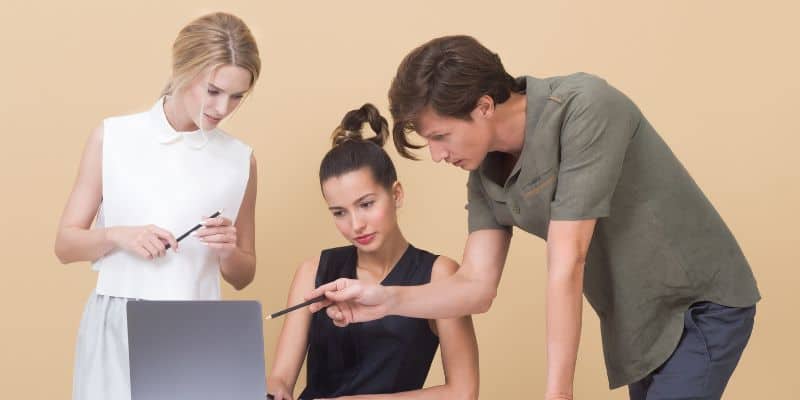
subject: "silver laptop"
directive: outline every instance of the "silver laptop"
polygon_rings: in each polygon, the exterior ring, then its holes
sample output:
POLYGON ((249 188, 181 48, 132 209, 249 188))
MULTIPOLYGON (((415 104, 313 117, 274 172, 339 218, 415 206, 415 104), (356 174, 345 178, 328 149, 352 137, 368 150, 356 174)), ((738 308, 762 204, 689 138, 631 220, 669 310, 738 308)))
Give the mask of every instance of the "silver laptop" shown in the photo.
POLYGON ((225 399, 248 400, 264 400, 266 391, 261 305, 255 301, 129 301, 127 306, 131 388, 132 400, 212 400, 225 399))

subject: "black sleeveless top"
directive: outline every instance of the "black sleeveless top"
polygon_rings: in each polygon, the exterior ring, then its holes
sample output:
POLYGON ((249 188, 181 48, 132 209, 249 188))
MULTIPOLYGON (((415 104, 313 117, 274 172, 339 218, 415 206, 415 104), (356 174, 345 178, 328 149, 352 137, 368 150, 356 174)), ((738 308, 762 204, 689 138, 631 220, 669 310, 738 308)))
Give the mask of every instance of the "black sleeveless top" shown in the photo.
MULTIPOLYGON (((424 319, 390 316, 374 321, 351 324, 344 328, 336 327, 324 311, 313 314, 308 336, 307 385, 298 400, 362 394, 381 394, 420 389, 424 383, 439 343, 438 338, 431 330, 428 320, 424 319)), ((381 283, 386 286, 419 285, 429 283, 433 264, 438 256, 409 245, 397 263, 381 283)), ((357 254, 354 245, 324 250, 321 254, 315 283, 317 287, 342 277, 356 279, 357 254)))

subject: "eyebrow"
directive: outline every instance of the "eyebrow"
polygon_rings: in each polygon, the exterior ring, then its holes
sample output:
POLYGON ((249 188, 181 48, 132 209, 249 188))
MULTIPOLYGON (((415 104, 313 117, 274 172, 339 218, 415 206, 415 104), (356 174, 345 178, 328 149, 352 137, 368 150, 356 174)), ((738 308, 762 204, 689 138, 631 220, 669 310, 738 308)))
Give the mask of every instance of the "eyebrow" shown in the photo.
POLYGON ((417 131, 418 135, 427 140, 429 140, 435 136, 440 135, 444 135, 448 132, 445 131, 433 130, 427 132, 423 135, 422 133, 418 132, 417 131))
MULTIPOLYGON (((375 195, 375 193, 368 193, 360 197, 353 202, 353 204, 356 204, 363 201, 366 198, 372 195, 375 195)), ((337 210, 344 209, 344 207, 338 206, 332 206, 328 208, 332 211, 334 210, 337 210)))
MULTIPOLYGON (((210 89, 212 89, 225 93, 227 93, 227 91, 209 82, 208 84, 210 89)), ((242 91, 244 92, 234 93, 232 94, 234 95, 242 95, 246 93, 248 91, 242 91)))

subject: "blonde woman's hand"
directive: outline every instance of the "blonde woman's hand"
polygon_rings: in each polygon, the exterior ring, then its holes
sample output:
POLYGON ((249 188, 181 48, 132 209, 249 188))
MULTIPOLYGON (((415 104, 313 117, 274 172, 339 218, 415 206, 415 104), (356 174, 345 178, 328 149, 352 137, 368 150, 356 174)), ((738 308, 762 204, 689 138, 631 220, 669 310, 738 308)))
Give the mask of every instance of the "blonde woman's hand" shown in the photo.
POLYGON ((194 234, 197 238, 219 256, 223 260, 230 256, 237 247, 237 234, 236 229, 231 220, 222 216, 204 219, 202 223, 204 227, 197 230, 194 234))
POLYGON ((140 256, 142 258, 151 260, 159 257, 163 257, 166 253, 166 246, 168 243, 173 251, 178 251, 178 243, 173 235, 169 232, 155 225, 148 225, 144 226, 117 226, 107 228, 106 234, 108 238, 116 247, 140 256))

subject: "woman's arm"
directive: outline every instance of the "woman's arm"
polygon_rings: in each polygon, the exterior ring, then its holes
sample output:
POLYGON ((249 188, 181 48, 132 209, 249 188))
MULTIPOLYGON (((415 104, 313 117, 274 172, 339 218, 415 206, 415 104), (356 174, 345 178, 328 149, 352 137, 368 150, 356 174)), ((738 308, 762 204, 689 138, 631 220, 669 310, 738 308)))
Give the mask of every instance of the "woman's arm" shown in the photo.
POLYGON ((64 264, 81 261, 94 261, 100 258, 116 247, 122 247, 144 258, 150 259, 165 255, 165 243, 169 243, 176 251, 178 246, 172 234, 155 226, 97 228, 91 229, 92 222, 96 216, 102 200, 102 162, 103 126, 99 125, 91 134, 86 144, 79 168, 78 175, 60 221, 54 246, 54 251, 59 260, 64 264))
MULTIPOLYGON (((312 314, 306 307, 286 314, 278 340, 271 370, 267 380, 268 392, 274 396, 275 400, 293 400, 293 391, 306 354, 308 342, 308 333, 311 322, 312 314)), ((296 272, 290 290, 287 302, 287 307, 300 303, 304 301, 304 295, 314 288, 319 259, 319 257, 303 262, 296 272)))
MULTIPOLYGON (((421 399, 436 399, 440 398, 455 399, 477 399, 479 392, 479 350, 471 316, 449 319, 439 319, 435 321, 436 330, 439 336, 442 361, 445 375, 445 385, 424 389, 420 392, 427 391, 421 399)), ((448 278, 457 272, 459 266, 455 261, 446 257, 439 257, 434 265, 432 277, 433 282, 448 278)))
POLYGON ((233 227, 233 234, 236 238, 233 250, 220 258, 221 274, 225 280, 239 291, 251 283, 254 279, 256 266, 255 235, 255 208, 257 192, 257 166, 255 157, 251 154, 249 179, 236 222, 233 227))

